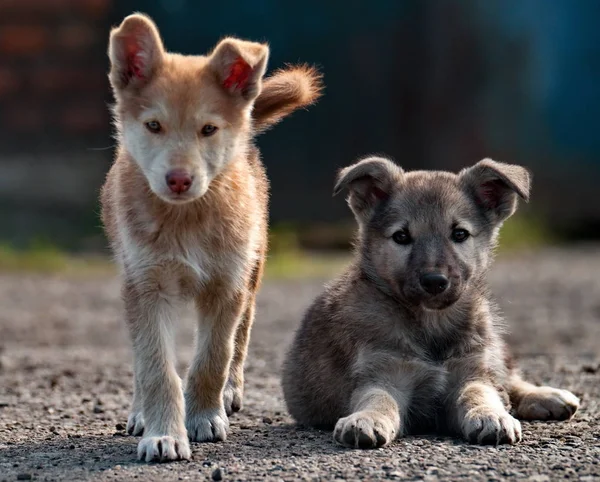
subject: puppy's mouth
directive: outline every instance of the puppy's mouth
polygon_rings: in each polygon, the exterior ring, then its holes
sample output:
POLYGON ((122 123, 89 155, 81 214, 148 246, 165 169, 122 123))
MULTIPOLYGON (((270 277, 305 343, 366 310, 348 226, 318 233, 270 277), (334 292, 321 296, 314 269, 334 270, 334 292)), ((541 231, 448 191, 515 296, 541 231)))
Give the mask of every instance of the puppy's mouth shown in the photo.
POLYGON ((167 190, 161 190, 158 192, 154 191, 157 196, 162 200, 170 204, 181 205, 193 202, 203 197, 209 189, 202 186, 187 191, 178 193, 167 190))
POLYGON ((449 308, 453 305, 458 301, 458 297, 436 297, 427 299, 422 301, 421 304, 422 307, 428 310, 437 311, 442 311, 449 308))
POLYGON ((160 197, 168 203, 175 204, 185 204, 195 200, 201 196, 197 196, 190 193, 183 193, 179 194, 173 193, 168 193, 160 197))
POLYGON ((404 292, 405 298, 409 303, 411 305, 415 307, 433 311, 442 311, 451 307, 460 299, 460 293, 454 291, 432 296, 419 291, 413 291, 411 292, 404 292))

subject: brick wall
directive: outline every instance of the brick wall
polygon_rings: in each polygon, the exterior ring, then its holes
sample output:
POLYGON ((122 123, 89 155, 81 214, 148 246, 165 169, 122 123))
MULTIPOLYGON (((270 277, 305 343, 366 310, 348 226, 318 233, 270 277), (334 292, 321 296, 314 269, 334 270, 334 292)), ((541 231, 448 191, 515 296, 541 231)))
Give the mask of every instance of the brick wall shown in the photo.
POLYGON ((116 0, 0 0, 0 153, 45 152, 49 151, 64 152, 77 147, 107 141, 110 130, 109 117, 105 103, 110 100, 106 75, 108 66, 106 54, 107 34, 112 20, 112 11, 116 0))

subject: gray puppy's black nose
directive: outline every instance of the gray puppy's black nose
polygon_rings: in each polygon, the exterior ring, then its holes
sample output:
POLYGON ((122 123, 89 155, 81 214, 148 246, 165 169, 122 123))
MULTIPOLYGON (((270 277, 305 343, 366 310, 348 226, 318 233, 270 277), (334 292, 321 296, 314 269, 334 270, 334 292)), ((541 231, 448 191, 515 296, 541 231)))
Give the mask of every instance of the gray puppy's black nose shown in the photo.
POLYGON ((448 288, 450 284, 450 280, 444 275, 440 273, 429 273, 421 275, 420 279, 420 283, 424 290, 429 293, 433 295, 437 295, 443 292, 448 288))

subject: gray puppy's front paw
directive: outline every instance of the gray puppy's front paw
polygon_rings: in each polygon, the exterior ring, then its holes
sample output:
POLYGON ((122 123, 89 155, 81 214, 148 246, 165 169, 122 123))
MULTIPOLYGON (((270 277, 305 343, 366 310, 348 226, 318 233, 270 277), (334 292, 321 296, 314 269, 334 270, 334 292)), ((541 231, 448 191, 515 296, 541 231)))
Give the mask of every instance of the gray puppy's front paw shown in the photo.
POLYGON ((509 444, 514 444, 521 441, 521 426, 519 421, 514 418, 505 410, 501 411, 486 407, 477 407, 467 412, 462 424, 462 431, 465 438, 472 444, 490 445, 509 444))
POLYGON ((346 417, 339 419, 335 427, 334 434, 334 439, 339 443, 345 446, 353 448, 370 449, 384 446, 391 442, 396 436, 396 431, 392 422, 386 416, 374 411, 360 411, 352 414, 346 417))

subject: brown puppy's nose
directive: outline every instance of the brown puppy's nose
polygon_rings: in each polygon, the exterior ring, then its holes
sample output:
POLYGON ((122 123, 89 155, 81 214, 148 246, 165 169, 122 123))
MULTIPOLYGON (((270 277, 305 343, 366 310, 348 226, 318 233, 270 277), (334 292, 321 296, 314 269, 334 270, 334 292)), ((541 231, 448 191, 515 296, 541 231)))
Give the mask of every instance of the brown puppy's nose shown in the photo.
POLYGON ((444 275, 440 273, 429 273, 421 275, 420 279, 420 283, 423 288, 429 293, 433 295, 441 294, 443 292, 448 288, 450 284, 450 280, 444 275))
POLYGON ((188 191, 192 184, 193 179, 192 176, 185 171, 180 169, 176 169, 169 172, 166 176, 166 182, 171 191, 178 194, 188 191))

